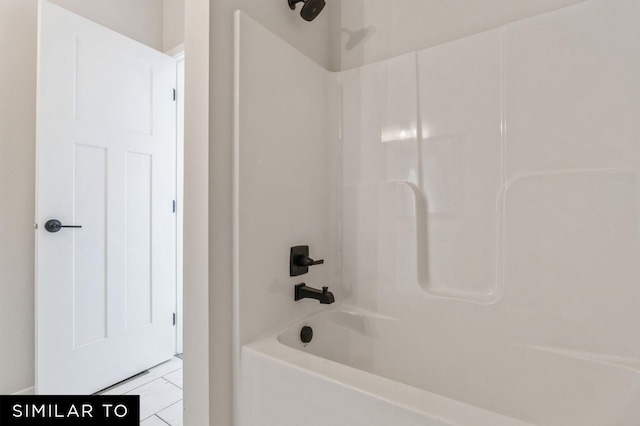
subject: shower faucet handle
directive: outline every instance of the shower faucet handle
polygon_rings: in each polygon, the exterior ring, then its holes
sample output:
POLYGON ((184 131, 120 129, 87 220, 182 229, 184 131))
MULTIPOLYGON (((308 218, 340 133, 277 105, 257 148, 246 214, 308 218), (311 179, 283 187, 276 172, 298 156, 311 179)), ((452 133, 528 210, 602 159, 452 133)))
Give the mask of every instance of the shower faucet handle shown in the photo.
POLYGON ((290 256, 290 276, 297 276, 302 275, 307 273, 309 266, 319 265, 324 263, 323 259, 316 260, 312 259, 309 255, 309 246, 295 246, 291 247, 290 256))
POLYGON ((307 256, 303 257, 298 258, 299 264, 299 266, 307 266, 319 265, 324 263, 324 260, 322 259, 317 260, 317 261, 307 256))

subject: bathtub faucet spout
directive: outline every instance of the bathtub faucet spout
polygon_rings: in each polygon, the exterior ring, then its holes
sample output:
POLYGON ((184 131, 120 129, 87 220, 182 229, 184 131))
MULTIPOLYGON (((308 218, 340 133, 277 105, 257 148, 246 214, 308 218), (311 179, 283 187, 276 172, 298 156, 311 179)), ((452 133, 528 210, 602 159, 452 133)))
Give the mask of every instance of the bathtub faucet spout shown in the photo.
POLYGON ((294 300, 297 301, 302 299, 309 298, 318 300, 322 304, 330 304, 335 302, 334 295, 328 291, 328 287, 323 287, 321 290, 306 286, 306 283, 296 284, 295 287, 294 300))

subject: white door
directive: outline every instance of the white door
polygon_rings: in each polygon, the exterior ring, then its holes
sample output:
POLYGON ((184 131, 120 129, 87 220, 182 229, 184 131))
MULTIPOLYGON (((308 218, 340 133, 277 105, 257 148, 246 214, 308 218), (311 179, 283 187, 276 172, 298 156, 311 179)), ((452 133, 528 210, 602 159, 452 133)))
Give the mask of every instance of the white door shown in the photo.
POLYGON ((176 79, 174 59, 42 0, 40 4, 38 66, 37 132, 37 222, 36 303, 37 321, 36 388, 39 394, 87 394, 95 392, 168 359, 174 354, 175 252, 173 205, 175 190, 175 107, 173 90, 176 79), (64 225, 78 225, 82 228, 62 228, 57 232, 46 231, 45 224, 54 218, 64 225))

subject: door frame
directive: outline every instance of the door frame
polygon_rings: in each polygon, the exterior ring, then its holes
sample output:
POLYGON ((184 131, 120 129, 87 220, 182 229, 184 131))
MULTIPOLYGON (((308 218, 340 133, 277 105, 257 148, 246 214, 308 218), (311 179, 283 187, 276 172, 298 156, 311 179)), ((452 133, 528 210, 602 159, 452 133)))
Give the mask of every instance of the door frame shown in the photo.
POLYGON ((183 354, 183 344, 184 304, 183 300, 184 285, 183 281, 184 269, 184 236, 183 232, 184 216, 184 210, 183 206, 184 198, 184 101, 185 76, 184 72, 185 58, 185 49, 183 43, 164 53, 174 58, 176 65, 176 141, 175 147, 176 173, 176 223, 175 227, 176 249, 176 329, 176 354, 183 354))

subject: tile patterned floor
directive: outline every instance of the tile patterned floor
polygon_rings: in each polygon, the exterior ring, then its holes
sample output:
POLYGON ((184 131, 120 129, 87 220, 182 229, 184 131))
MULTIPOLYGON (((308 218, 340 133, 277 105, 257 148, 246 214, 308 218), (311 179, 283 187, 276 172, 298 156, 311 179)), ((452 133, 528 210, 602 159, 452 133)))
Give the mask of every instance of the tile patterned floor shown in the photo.
POLYGON ((140 395, 140 426, 183 426, 183 390, 182 359, 175 357, 170 360, 151 369, 145 373, 131 380, 109 389, 101 394, 110 395, 140 395))

